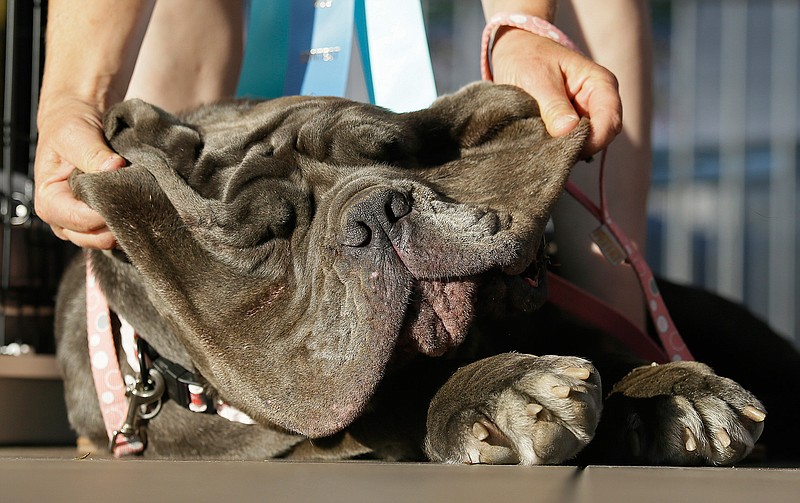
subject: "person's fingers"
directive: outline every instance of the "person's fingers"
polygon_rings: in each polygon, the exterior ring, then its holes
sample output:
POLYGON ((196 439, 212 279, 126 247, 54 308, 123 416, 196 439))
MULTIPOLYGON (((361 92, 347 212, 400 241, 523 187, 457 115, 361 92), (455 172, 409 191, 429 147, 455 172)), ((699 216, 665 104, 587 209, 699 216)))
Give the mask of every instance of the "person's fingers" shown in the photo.
POLYGON ((555 137, 566 135, 576 127, 580 120, 580 117, 573 107, 564 89, 563 82, 546 82, 543 86, 540 80, 539 85, 535 86, 531 85, 527 86, 531 93, 535 93, 539 106, 542 119, 549 134, 555 137))
POLYGON ((37 206, 37 212, 43 220, 52 222, 60 227, 69 229, 75 232, 82 233, 97 232, 107 227, 101 215, 93 210, 83 202, 74 198, 67 181, 63 182, 46 185, 42 191, 37 190, 35 204, 46 200, 46 204, 37 206))
POLYGON ((50 221, 66 221, 74 227, 84 229, 83 232, 63 227, 56 223, 50 223, 51 228, 56 236, 63 240, 68 240, 81 248, 104 249, 113 249, 116 245, 116 239, 108 228, 100 215, 91 210, 84 203, 76 202, 75 212, 66 211, 64 215, 51 217, 50 221), (80 218, 78 214, 83 214, 86 218, 80 218))
POLYGON ((110 249, 114 247, 116 243, 102 216, 93 210, 89 206, 75 198, 70 189, 68 179, 63 177, 59 180, 55 176, 54 179, 44 179, 36 185, 34 203, 37 214, 43 221, 49 223, 54 232, 59 238, 71 241, 78 246, 89 248, 110 249))
POLYGON ((588 117, 591 121, 592 129, 583 153, 587 157, 595 154, 607 146, 621 130, 622 112, 616 79, 609 71, 576 52, 566 48, 546 38, 520 30, 509 30, 498 34, 492 54, 495 82, 517 85, 533 96, 538 102, 542 118, 549 134, 553 136, 561 136, 572 131, 582 117, 588 117))
MULTIPOLYGON (((77 212, 83 212, 84 209, 88 210, 90 216, 82 220, 75 216, 71 218, 80 224, 75 227, 85 228, 92 225, 97 225, 97 227, 84 231, 77 231, 66 228, 56 223, 49 224, 55 235, 63 240, 68 240, 77 245, 83 248, 104 249, 113 249, 116 245, 116 239, 100 216, 84 205, 84 208, 77 207, 77 212)), ((58 221, 63 220, 56 216, 49 219, 52 221, 58 221)))
POLYGON ((39 118, 40 133, 35 162, 35 193, 34 204, 37 215, 50 226, 59 238, 71 241, 80 247, 107 249, 113 248, 116 243, 102 216, 74 197, 69 184, 69 176, 77 169, 86 172, 109 171, 121 168, 126 162, 106 144, 98 111, 82 102, 67 100, 64 104, 41 111, 39 118))
POLYGON ((613 74, 602 67, 596 66, 593 70, 590 77, 580 82, 580 87, 574 90, 573 104, 582 116, 590 117, 591 123, 591 132, 583 151, 586 157, 594 155, 609 145, 622 129, 622 106, 618 91, 617 81, 613 74))
POLYGON ((68 240, 80 247, 85 248, 105 250, 112 250, 116 245, 116 239, 109 229, 104 228, 104 230, 92 233, 81 233, 72 231, 68 229, 63 229, 63 237, 59 236, 63 239, 68 240))
MULTIPOLYGON (((87 143, 74 143, 77 144, 92 145, 73 155, 76 156, 74 165, 79 169, 84 172, 112 171, 124 167, 126 163, 124 159, 106 146, 102 136, 98 138, 89 132, 86 139, 76 138, 76 142, 84 141, 87 143)), ((65 151, 65 156, 73 153, 69 151, 65 151)))
POLYGON ((537 100, 543 121, 549 134, 553 136, 562 136, 572 131, 579 121, 579 116, 572 103, 564 82, 564 77, 558 64, 558 53, 560 46, 545 38, 520 30, 498 31, 493 52, 494 82, 512 84, 522 88, 537 100))
POLYGON ((77 232, 61 227, 56 224, 51 224, 50 226, 55 235, 59 238, 66 241, 70 241, 80 247, 85 248, 108 250, 113 249, 116 245, 116 239, 109 229, 105 227, 96 231, 90 232, 77 232))

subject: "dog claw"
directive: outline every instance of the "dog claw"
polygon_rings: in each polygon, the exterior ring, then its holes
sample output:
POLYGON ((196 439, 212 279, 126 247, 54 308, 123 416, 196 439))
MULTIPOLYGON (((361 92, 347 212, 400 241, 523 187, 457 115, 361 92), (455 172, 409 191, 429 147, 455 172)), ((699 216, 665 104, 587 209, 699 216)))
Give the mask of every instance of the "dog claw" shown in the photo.
POLYGON ((590 371, 588 369, 579 367, 573 367, 565 369, 563 372, 566 375, 577 379, 584 380, 588 379, 590 375, 590 371))
POLYGON ((543 406, 539 404, 535 403, 531 403, 526 406, 526 412, 531 416, 536 417, 543 410, 543 406))
POLYGON ((475 422, 472 427, 472 435, 480 441, 482 441, 489 437, 489 432, 487 428, 479 422, 475 422))
POLYGON ((766 413, 752 406, 746 406, 743 410, 743 414, 747 417, 755 422, 763 422, 766 417, 766 413))
POLYGON ((686 451, 692 452, 697 449, 697 444, 696 440, 694 436, 687 426, 684 430, 683 438, 686 451))
POLYGON ((725 430, 718 430, 715 434, 715 436, 724 449, 725 448, 729 447, 731 443, 731 438, 725 430))
POLYGON ((569 395, 571 390, 569 386, 554 386, 552 389, 552 394, 558 398, 567 398, 569 395))

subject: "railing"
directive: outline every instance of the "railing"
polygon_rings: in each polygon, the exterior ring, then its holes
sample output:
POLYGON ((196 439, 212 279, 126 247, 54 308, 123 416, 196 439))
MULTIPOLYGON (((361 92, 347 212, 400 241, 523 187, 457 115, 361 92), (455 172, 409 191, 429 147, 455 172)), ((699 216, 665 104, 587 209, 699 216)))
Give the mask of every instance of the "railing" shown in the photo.
POLYGON ((800 24, 800 2, 793 0, 759 1, 732 0, 718 1, 682 1, 669 2, 668 48, 657 61, 657 74, 666 77, 666 104, 656 110, 656 159, 651 204, 652 231, 651 258, 664 276, 704 286, 734 300, 741 301, 770 322, 772 326, 798 344, 797 291, 798 280, 797 221, 798 122, 798 28, 800 24))
POLYGON ((3 222, 0 237, 0 346, 14 343, 28 344, 41 353, 54 351, 52 328, 54 298, 62 268, 69 255, 67 249, 33 213, 33 162, 36 140, 35 120, 41 65, 41 44, 43 36, 45 2, 34 0, 6 0, 0 8, 5 11, 5 32, 2 40, 5 57, 2 86, 3 144, 0 178, 0 218, 3 222))

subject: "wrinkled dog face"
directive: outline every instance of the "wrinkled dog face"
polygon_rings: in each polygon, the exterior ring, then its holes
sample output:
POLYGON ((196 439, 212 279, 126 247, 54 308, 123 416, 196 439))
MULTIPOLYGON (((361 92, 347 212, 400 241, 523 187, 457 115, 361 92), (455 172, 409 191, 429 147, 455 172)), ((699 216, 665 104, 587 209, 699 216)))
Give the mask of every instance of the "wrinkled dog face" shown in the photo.
POLYGON ((586 121, 568 138, 548 138, 533 100, 511 87, 477 84, 438 100, 430 109, 400 115, 338 98, 286 98, 263 102, 237 102, 208 107, 178 118, 137 100, 124 103, 109 111, 104 125, 111 145, 131 163, 119 172, 76 176, 72 183, 77 194, 103 215, 151 294, 151 302, 173 325, 199 371, 227 400, 264 424, 274 424, 311 436, 327 435, 346 426, 362 411, 395 352, 405 349, 439 356, 463 340, 473 320, 481 291, 481 302, 532 309, 541 302, 541 289, 519 275, 535 262, 548 215, 589 130, 586 121))

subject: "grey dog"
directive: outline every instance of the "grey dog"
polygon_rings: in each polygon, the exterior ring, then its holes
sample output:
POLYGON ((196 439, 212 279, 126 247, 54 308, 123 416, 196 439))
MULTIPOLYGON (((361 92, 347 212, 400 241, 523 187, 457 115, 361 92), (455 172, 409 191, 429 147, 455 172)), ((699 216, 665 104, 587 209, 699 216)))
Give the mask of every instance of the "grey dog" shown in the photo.
MULTIPOLYGON (((568 137, 548 137, 533 99, 513 87, 480 83, 438 99, 429 109, 403 114, 331 97, 290 97, 262 102, 235 101, 207 106, 176 117, 141 101, 122 102, 104 117, 109 142, 131 165, 116 172, 72 176, 73 192, 103 216, 118 239, 118 251, 87 253, 112 310, 125 318, 157 354, 192 373, 210 396, 245 412, 256 424, 240 424, 212 414, 195 414, 169 399, 146 424, 148 456, 184 458, 425 459, 456 463, 562 463, 586 451, 601 460, 680 464, 736 463, 751 451, 763 428, 765 407, 739 384, 694 361, 649 365, 607 336, 571 322, 547 306, 543 237, 548 218, 590 130, 586 119, 568 137)), ((108 443, 92 381, 86 339, 84 259, 67 271, 58 299, 57 336, 70 419, 77 432, 99 444, 108 443)))

